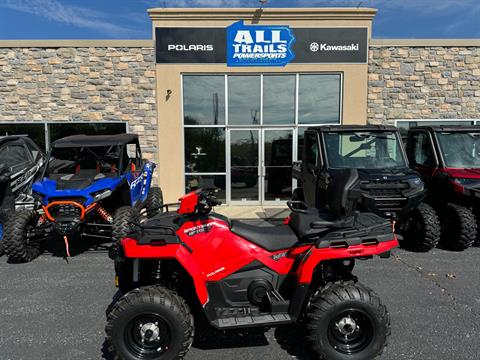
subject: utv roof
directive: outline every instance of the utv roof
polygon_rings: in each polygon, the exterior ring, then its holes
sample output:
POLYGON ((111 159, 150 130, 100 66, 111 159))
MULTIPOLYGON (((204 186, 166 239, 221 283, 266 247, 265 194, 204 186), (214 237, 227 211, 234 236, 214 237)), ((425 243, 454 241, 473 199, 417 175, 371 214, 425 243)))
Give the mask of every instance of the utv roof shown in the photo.
POLYGON ((123 145, 134 141, 138 139, 138 135, 134 134, 118 134, 116 135, 75 135, 67 137, 62 138, 52 143, 52 147, 55 148, 87 147, 107 146, 118 145, 123 145))
POLYGON ((14 141, 21 139, 29 139, 26 141, 32 140, 28 138, 27 135, 13 135, 11 136, 0 136, 0 145, 2 145, 7 142, 14 141))
POLYGON ((323 132, 340 132, 363 131, 395 131, 399 130, 396 127, 387 125, 325 125, 327 126, 322 126, 310 127, 306 130, 313 130, 323 132))
POLYGON ((473 132, 480 131, 480 125, 431 125, 427 126, 418 126, 410 128, 409 131, 412 130, 424 130, 436 132, 473 132))

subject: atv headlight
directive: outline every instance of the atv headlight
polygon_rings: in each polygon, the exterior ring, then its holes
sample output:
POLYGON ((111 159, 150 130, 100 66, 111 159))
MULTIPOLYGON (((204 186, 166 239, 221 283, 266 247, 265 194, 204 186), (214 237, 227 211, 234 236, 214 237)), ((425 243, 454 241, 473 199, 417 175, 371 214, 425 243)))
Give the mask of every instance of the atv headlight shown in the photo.
POLYGON ((452 181, 462 186, 470 186, 480 184, 480 180, 479 179, 463 178, 451 178, 452 181))
POLYGON ((108 189, 104 189, 106 190, 101 190, 93 193, 90 195, 92 195, 95 202, 99 201, 110 196, 112 193, 112 191, 108 189))
POLYGON ((414 188, 418 188, 422 190, 424 189, 424 184, 421 178, 419 177, 415 177, 408 180, 410 187, 414 188))

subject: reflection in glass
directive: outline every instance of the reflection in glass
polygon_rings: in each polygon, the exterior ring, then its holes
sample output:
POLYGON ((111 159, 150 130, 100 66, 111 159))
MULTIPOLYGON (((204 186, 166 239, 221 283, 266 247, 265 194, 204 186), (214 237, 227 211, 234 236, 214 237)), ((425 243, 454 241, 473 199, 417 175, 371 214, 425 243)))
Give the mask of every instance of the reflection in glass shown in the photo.
POLYGON ((299 80, 298 123, 303 124, 340 123, 340 85, 341 79, 340 75, 304 75, 300 74, 299 80))
POLYGON ((44 124, 0 124, 0 136, 13 135, 27 135, 41 148, 45 149, 45 128, 44 124))
POLYGON ((126 123, 80 123, 76 122, 74 125, 71 123, 48 124, 50 139, 51 142, 64 137, 78 134, 93 135, 110 135, 115 134, 126 133, 126 123))
POLYGON ((289 199, 292 191, 292 178, 291 174, 292 168, 292 151, 293 139, 291 130, 265 130, 264 134, 265 170, 265 200, 289 199))
POLYGON ((185 184, 186 186, 185 191, 186 193, 202 188, 204 189, 215 188, 219 190, 216 194, 217 199, 225 203, 226 199, 226 194, 225 187, 226 183, 225 179, 225 175, 187 175, 185 178, 185 184))
POLYGON ((295 120, 295 75, 267 75, 263 77, 263 124, 294 124, 295 120))
POLYGON ((259 200, 258 168, 259 162, 258 144, 259 144, 259 130, 232 130, 230 134, 231 146, 231 200, 259 200))
POLYGON ((225 123, 225 80, 224 76, 205 76, 189 75, 183 77, 183 93, 184 123, 187 125, 219 125, 225 123))
POLYGON ((185 128, 185 164, 187 173, 204 172, 225 172, 225 130, 222 128, 218 128, 185 128))
POLYGON ((228 120, 229 124, 240 125, 260 125, 260 76, 228 76, 228 120))

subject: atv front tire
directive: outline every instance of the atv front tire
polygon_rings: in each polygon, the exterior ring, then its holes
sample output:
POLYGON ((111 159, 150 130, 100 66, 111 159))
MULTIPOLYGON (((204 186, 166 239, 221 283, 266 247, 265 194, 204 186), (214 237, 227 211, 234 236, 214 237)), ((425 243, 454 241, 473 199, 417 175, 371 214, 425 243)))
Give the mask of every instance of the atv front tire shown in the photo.
POLYGON ((147 213, 147 217, 151 218, 152 217, 159 213, 163 213, 163 194, 160 188, 158 187, 151 187, 148 194, 146 201, 145 208, 147 213))
POLYGON ((14 213, 4 225, 4 239, 3 239, 5 251, 8 257, 9 261, 20 263, 29 262, 38 257, 42 251, 40 244, 29 241, 28 232, 29 228, 35 228, 38 222, 38 216, 34 211, 26 210, 22 210, 14 213))
POLYGON ((442 222, 444 226, 443 230, 444 230, 443 234, 444 238, 442 240, 445 245, 452 250, 461 251, 466 249, 472 245, 475 241, 477 236, 477 225, 475 217, 472 211, 465 207, 452 203, 448 203, 443 216, 442 222))
POLYGON ((120 298, 108 315, 106 329, 106 338, 109 350, 114 353, 116 359, 130 360, 143 358, 168 360, 175 359, 182 359, 186 354, 192 345, 194 332, 194 324, 193 317, 188 306, 184 300, 174 292, 159 286, 151 286, 134 289, 120 298))
POLYGON ((358 283, 337 282, 328 284, 311 300, 306 319, 307 339, 313 350, 321 359, 336 360, 348 360, 373 359, 381 354, 387 343, 387 339, 391 332, 389 315, 386 308, 381 302, 379 298, 372 290, 358 283))
POLYGON ((441 227, 440 222, 435 210, 429 205, 425 203, 421 203, 410 215, 407 221, 405 235, 405 241, 410 249, 417 251, 426 252, 438 246, 441 236, 441 227))
POLYGON ((130 233, 134 226, 133 223, 138 222, 139 218, 139 214, 137 210, 131 206, 122 206, 117 209, 113 215, 112 230, 112 238, 115 243, 118 243, 130 233))

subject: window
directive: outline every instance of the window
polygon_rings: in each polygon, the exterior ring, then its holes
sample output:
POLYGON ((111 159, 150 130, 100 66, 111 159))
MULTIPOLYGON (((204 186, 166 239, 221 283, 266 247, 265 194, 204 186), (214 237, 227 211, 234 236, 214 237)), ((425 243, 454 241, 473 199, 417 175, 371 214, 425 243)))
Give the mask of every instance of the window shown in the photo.
POLYGON ((289 124, 295 124, 295 75, 265 75, 263 78, 263 123, 268 125, 289 124))
POLYGON ((44 149, 46 148, 45 131, 45 123, 7 123, 0 123, 0 136, 13 135, 28 135, 40 148, 44 149))
POLYGON ((93 135, 108 135, 124 133, 126 132, 126 123, 83 123, 73 122, 71 123, 49 123, 48 127, 50 142, 57 140, 64 137, 78 134, 93 135))
POLYGON ((185 169, 187 173, 200 173, 221 172, 225 172, 225 128, 217 128, 185 128, 185 169))
POLYGON ((260 90, 261 76, 228 76, 228 121, 230 125, 260 125, 260 90))
POLYGON ((306 157, 305 161, 307 165, 316 166, 319 164, 318 159, 319 149, 317 143, 317 138, 315 134, 316 133, 306 132, 305 135, 306 157))
POLYGON ((340 122, 340 91, 341 75, 320 75, 316 74, 310 75, 306 75, 300 74, 299 81, 298 120, 299 124, 317 124, 336 123, 340 122))
POLYGON ((46 150, 48 144, 63 137, 79 134, 94 135, 103 135, 125 133, 127 132, 127 123, 123 122, 88 122, 36 122, 34 123, 0 123, 0 136, 9 135, 27 135, 42 149, 46 150))
POLYGON ((326 153, 328 162, 331 167, 340 168, 362 168, 371 169, 405 167, 406 163, 401 147, 400 141, 395 132, 383 131, 376 131, 346 132, 333 132, 324 134, 326 153))
POLYGON ((416 165, 419 165, 429 167, 434 167, 436 162, 434 154, 430 140, 428 134, 425 132, 415 132, 412 136, 413 145, 412 154, 416 165))
POLYGON ((189 75, 183 77, 183 99, 184 123, 187 125, 218 125, 225 124, 225 79, 224 75, 218 76, 189 75))

